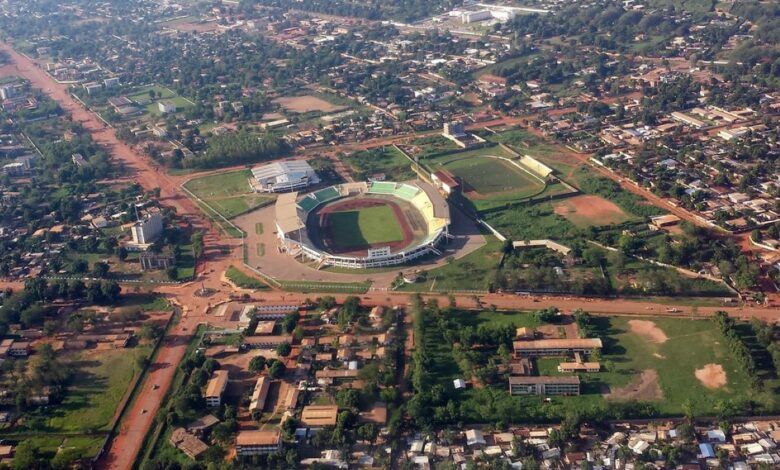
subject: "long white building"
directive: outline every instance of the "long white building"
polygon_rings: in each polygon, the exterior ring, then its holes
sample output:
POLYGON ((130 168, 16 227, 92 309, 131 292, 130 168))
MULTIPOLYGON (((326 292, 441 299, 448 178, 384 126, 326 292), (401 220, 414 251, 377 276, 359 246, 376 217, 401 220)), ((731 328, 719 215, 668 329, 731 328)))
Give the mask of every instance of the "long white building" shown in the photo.
POLYGON ((299 160, 294 161, 276 162, 257 167, 252 169, 253 176, 257 182, 260 190, 264 192, 284 192, 297 190, 321 182, 314 169, 307 162, 299 160))

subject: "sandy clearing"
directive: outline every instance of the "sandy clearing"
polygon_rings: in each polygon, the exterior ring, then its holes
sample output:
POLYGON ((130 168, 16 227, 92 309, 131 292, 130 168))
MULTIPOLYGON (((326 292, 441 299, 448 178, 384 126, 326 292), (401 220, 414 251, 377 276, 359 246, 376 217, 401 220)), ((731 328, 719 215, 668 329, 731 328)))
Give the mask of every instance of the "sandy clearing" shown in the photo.
POLYGON ((727 379, 725 371, 722 366, 723 365, 711 363, 704 366, 704 367, 695 371, 695 376, 707 389, 716 389, 722 387, 727 384, 727 379))
POLYGON ((569 220, 576 225, 581 226, 599 226, 620 223, 626 221, 629 217, 619 206, 601 197, 592 195, 581 195, 566 199, 555 205, 554 212, 569 220))
POLYGON ((665 343, 668 339, 667 335, 651 321, 643 320, 630 320, 628 323, 633 333, 636 334, 653 343, 660 344, 665 343))
POLYGON ((316 96, 307 95, 305 96, 281 97, 272 100, 273 102, 278 104, 290 112, 299 113, 304 113, 318 111, 328 113, 342 110, 348 107, 333 104, 316 96))

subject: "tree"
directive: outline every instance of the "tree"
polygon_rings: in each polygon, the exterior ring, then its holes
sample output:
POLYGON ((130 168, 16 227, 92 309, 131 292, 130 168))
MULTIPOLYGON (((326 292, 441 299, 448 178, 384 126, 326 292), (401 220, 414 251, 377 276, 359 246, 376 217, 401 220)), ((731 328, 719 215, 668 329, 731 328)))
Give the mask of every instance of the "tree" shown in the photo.
POLYGON ((293 312, 286 314, 282 321, 282 325, 283 329, 286 333, 291 333, 295 328, 300 318, 300 314, 297 312, 293 312))
POLYGON ((197 231, 192 234, 190 240, 193 252, 193 256, 196 260, 200 258, 203 254, 204 247, 203 240, 203 234, 201 231, 197 231))
POLYGON ((262 371, 266 366, 266 361, 265 357, 261 356, 254 356, 250 361, 248 367, 249 371, 253 373, 258 373, 262 371))
POLYGON ((268 370, 268 374, 270 378, 275 379, 281 378, 284 374, 286 369, 285 365, 280 361, 276 360, 271 365, 268 370))
POLYGON ((178 278, 178 270, 176 266, 171 266, 166 269, 166 275, 170 281, 176 281, 178 278))
POLYGON ((285 342, 278 345, 276 349, 276 353, 280 356, 286 357, 287 356, 291 353, 292 349, 292 347, 289 343, 285 342))
POLYGON ((360 426, 356 431, 357 436, 362 440, 367 441, 372 444, 373 444, 376 439, 378 435, 378 429, 374 423, 367 423, 360 426))
POLYGON ((93 266, 92 273, 94 277, 99 278, 104 278, 108 275, 109 271, 109 267, 107 263, 103 262, 96 262, 93 266))
POLYGON ((33 446, 32 442, 28 440, 24 440, 16 447, 13 462, 13 468, 23 470, 37 468, 37 455, 36 450, 33 446))
POLYGON ((142 327, 139 333, 140 337, 146 340, 152 341, 157 339, 163 336, 164 330, 159 324, 153 323, 145 323, 142 327))
POLYGON ((80 259, 76 259, 72 264, 72 271, 75 273, 84 273, 86 272, 88 268, 88 263, 84 260, 80 259))

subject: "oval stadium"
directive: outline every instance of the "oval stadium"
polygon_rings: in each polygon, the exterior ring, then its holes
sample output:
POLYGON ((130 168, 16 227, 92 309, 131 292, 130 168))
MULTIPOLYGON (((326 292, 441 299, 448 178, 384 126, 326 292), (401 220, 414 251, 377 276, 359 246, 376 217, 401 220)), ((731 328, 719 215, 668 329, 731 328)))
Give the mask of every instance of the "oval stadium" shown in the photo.
POLYGON ((397 183, 384 181, 348 183, 331 186, 302 196, 298 193, 280 194, 275 205, 275 222, 281 249, 294 257, 303 257, 316 263, 318 268, 329 266, 361 269, 399 265, 429 254, 441 255, 436 246, 449 237, 450 213, 446 200, 433 186, 424 182, 397 183))

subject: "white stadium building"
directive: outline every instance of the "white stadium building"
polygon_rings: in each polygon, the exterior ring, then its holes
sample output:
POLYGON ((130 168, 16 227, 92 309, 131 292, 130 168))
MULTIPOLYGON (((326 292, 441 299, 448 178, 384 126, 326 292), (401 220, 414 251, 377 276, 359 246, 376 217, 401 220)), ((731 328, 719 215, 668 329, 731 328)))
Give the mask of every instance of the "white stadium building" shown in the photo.
POLYGON ((300 160, 291 160, 293 161, 276 162, 253 168, 252 171, 253 176, 257 183, 256 187, 258 191, 265 192, 284 192, 298 190, 320 182, 319 178, 314 170, 307 162, 300 160))

